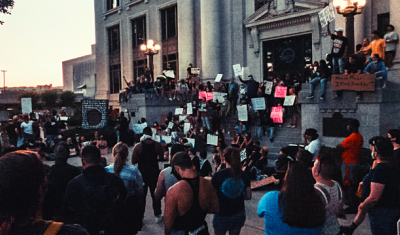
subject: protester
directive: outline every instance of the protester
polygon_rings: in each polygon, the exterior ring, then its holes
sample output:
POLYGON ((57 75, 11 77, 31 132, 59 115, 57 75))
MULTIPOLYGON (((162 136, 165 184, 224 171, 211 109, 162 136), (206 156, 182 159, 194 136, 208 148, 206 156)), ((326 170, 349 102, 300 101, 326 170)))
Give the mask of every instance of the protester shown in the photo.
MULTIPOLYGON (((357 55, 353 54, 354 55, 350 55, 349 59, 345 66, 345 74, 361 74, 363 70, 364 66, 364 61, 361 60, 357 55)), ((360 99, 362 94, 361 92, 357 92, 357 99, 360 99)))
MULTIPOLYGON (((324 99, 325 98, 326 86, 326 81, 329 80, 330 74, 330 72, 326 64, 326 61, 324 60, 320 60, 319 65, 318 76, 312 79, 312 80, 310 83, 310 94, 307 98, 307 99, 311 99, 314 98, 314 86, 318 84, 319 81, 321 84, 320 99, 324 99)), ((340 58, 340 59, 342 62, 339 63, 343 63, 342 58, 340 58)))
POLYGON ((200 167, 199 176, 206 177, 211 177, 212 175, 212 170, 210 162, 207 159, 207 151, 203 150, 201 151, 200 152, 200 167))
POLYGON ((388 131, 388 138, 391 141, 394 148, 393 155, 391 161, 392 165, 398 169, 399 171, 400 169, 400 130, 396 129, 392 129, 388 131))
POLYGON ((247 95, 250 101, 253 97, 254 99, 256 96, 259 85, 259 83, 254 80, 253 75, 249 75, 247 81, 242 80, 242 79, 239 75, 239 80, 243 83, 247 85, 247 95))
POLYGON ((219 208, 217 195, 213 189, 210 181, 206 180, 202 177, 197 176, 191 161, 190 156, 186 153, 182 152, 176 154, 171 161, 171 165, 177 173, 178 177, 182 179, 167 191, 165 207, 165 221, 164 226, 165 234, 193 234, 204 235, 209 234, 205 218, 206 214, 218 212, 219 208))
POLYGON ((239 86, 235 81, 234 83, 234 78, 231 78, 230 80, 228 92, 229 96, 230 105, 231 107, 230 114, 234 115, 236 113, 237 109, 237 102, 238 96, 239 86))
POLYGON ((313 153, 313 161, 317 161, 316 160, 319 156, 320 148, 321 150, 321 142, 317 133, 317 130, 313 129, 314 128, 309 128, 308 130, 307 128, 303 136, 304 138, 304 144, 305 150, 309 151, 312 155, 313 153))
POLYGON ((243 124, 241 121, 237 121, 237 127, 236 125, 235 129, 238 135, 239 134, 245 134, 246 132, 246 126, 244 125, 243 124))
POLYGON ((229 230, 229 234, 240 234, 240 230, 244 225, 246 218, 244 200, 251 200, 252 195, 250 185, 250 180, 246 174, 241 170, 240 153, 238 149, 234 148, 227 148, 224 152, 224 156, 226 164, 226 168, 215 173, 211 181, 215 190, 216 190, 219 199, 220 209, 218 213, 214 215, 213 224, 215 235, 225 235, 229 230))
POLYGON ((207 129, 208 132, 211 132, 211 128, 210 119, 208 113, 209 104, 207 102, 205 96, 202 100, 202 102, 199 107, 198 112, 198 117, 201 117, 203 127, 207 129))
POLYGON ((386 44, 384 39, 380 38, 380 33, 378 30, 374 30, 371 35, 373 40, 368 47, 363 50, 371 50, 371 55, 367 60, 367 64, 368 63, 372 61, 372 57, 376 54, 378 54, 380 59, 381 58, 384 59, 385 57, 385 50, 386 44))
POLYGON ((398 35, 394 30, 395 29, 393 25, 388 25, 387 28, 387 32, 384 36, 385 44, 386 42, 385 55, 385 65, 390 69, 393 65, 393 61, 395 56, 396 50, 397 45, 399 40, 399 36, 398 35))
POLYGON ((386 88, 387 78, 387 71, 384 63, 381 59, 378 54, 374 54, 372 57, 372 62, 370 62, 364 70, 363 73, 366 74, 374 74, 378 77, 381 76, 382 78, 382 89, 384 89, 386 88))
POLYGON ((30 141, 35 139, 33 131, 33 127, 32 126, 34 121, 30 120, 28 115, 24 115, 24 122, 22 122, 20 127, 22 131, 24 139, 30 141))
POLYGON ((131 121, 131 117, 129 113, 128 114, 128 118, 126 118, 124 112, 121 112, 120 115, 120 119, 119 124, 114 128, 119 131, 119 140, 124 143, 127 144, 129 143, 129 124, 131 121))
POLYGON ((328 21, 327 30, 328 34, 331 38, 333 41, 333 45, 331 53, 332 59, 332 74, 344 74, 344 62, 348 48, 348 38, 343 36, 343 28, 338 28, 335 30, 336 34, 332 34, 330 30, 330 24, 328 21))
POLYGON ((11 146, 17 147, 18 137, 18 126, 17 124, 18 120, 18 116, 16 115, 14 115, 12 121, 10 121, 6 129, 7 130, 7 134, 9 139, 9 145, 11 146))
POLYGON ((323 225, 325 221, 325 208, 324 204, 313 185, 314 181, 311 171, 309 169, 302 166, 297 162, 291 162, 288 167, 288 170, 281 191, 272 191, 265 194, 259 202, 257 212, 259 217, 263 217, 265 222, 265 235, 270 234, 278 235, 303 234, 320 234, 323 225))
POLYGON ((364 38, 362 43, 362 47, 358 50, 357 49, 357 54, 362 53, 364 55, 365 59, 366 60, 367 60, 369 56, 370 57, 372 51, 373 50, 369 49, 369 45, 370 43, 368 38, 364 38))
MULTIPOLYGON (((295 92, 294 88, 290 88, 288 93, 290 93, 287 95, 294 96, 294 101, 292 106, 288 106, 288 109, 290 117, 290 125, 286 126, 289 128, 297 128, 297 118, 299 114, 298 107, 298 98, 295 92)), ((320 95, 323 97, 325 96, 320 95)))
POLYGON ((161 97, 162 99, 164 95, 164 83, 162 82, 160 77, 157 77, 157 82, 156 80, 153 84, 155 93, 156 93, 157 98, 161 97))

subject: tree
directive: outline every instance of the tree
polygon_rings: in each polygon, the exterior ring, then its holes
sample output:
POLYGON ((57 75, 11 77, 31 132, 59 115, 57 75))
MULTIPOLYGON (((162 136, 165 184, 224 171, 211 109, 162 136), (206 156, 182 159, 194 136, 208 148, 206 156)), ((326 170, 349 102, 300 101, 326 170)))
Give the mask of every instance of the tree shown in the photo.
POLYGON ((22 91, 24 92, 20 93, 20 98, 31 98, 32 104, 32 109, 35 110, 40 109, 39 101, 40 99, 40 94, 34 91, 22 91))
MULTIPOLYGON (((7 14, 11 15, 10 9, 11 10, 13 8, 14 4, 14 0, 0 0, 0 13, 7 14)), ((2 21, 0 21, 0 25, 3 25, 4 22, 2 21)))
POLYGON ((74 92, 70 91, 65 91, 61 93, 60 98, 61 102, 60 103, 61 107, 72 107, 74 104, 75 100, 75 96, 74 92))
POLYGON ((58 97, 58 92, 53 90, 47 90, 42 93, 41 98, 44 103, 46 108, 50 109, 55 107, 58 97))

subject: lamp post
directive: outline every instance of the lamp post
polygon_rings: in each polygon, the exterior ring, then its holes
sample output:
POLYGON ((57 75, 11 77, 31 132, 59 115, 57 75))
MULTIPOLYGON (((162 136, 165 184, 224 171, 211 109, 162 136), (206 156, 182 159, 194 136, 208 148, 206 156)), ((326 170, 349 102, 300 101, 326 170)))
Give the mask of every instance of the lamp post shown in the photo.
POLYGON ((147 42, 147 44, 144 44, 140 45, 140 49, 143 53, 144 55, 148 55, 149 57, 149 66, 152 72, 154 73, 153 66, 153 56, 159 52, 160 48, 161 48, 159 44, 154 44, 154 41, 151 39, 150 38, 147 42))
POLYGON ((5 72, 8 72, 5 70, 1 70, 2 73, 3 71, 4 84, 3 88, 5 93, 5 72))
POLYGON ((343 15, 346 19, 346 37, 347 35, 349 45, 348 46, 348 55, 346 56, 353 54, 354 52, 354 16, 358 14, 362 14, 364 7, 366 3, 366 0, 333 0, 333 4, 336 9, 337 9, 337 13, 343 15))

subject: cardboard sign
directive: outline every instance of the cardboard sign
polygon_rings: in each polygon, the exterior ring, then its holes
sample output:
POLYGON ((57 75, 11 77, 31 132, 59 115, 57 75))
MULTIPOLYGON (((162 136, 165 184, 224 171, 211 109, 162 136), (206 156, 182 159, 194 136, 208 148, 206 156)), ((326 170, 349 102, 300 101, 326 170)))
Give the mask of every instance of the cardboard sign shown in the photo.
POLYGON ((287 87, 281 86, 277 86, 275 89, 275 97, 278 98, 285 98, 287 93, 287 87))
POLYGON ((265 110, 266 108, 265 104, 265 100, 262 96, 261 98, 253 98, 251 99, 252 103, 253 110, 257 111, 260 110, 265 110))
POLYGON ((331 84, 331 90, 334 91, 342 90, 363 91, 374 91, 375 89, 375 83, 376 75, 374 74, 351 74, 347 75, 332 75, 331 84))
POLYGON ((241 121, 248 121, 247 105, 239 105, 237 106, 238 116, 238 120, 241 121))
POLYGON ((191 68, 191 74, 195 74, 199 75, 200 73, 200 68, 191 68))
POLYGON ((265 86, 265 94, 270 95, 271 95, 273 86, 273 82, 269 81, 266 81, 265 86))
POLYGON ((215 82, 220 82, 223 76, 223 74, 218 74, 216 77, 215 82))
POLYGON ((188 116, 180 115, 179 118, 179 122, 184 121, 187 117, 188 116))
POLYGON ((207 144, 211 145, 218 146, 218 136, 214 135, 207 134, 207 144))
POLYGON ((201 99, 206 98, 207 95, 205 91, 200 91, 198 97, 199 100, 203 100, 201 99))
POLYGON ((295 95, 289 95, 291 96, 286 96, 284 102, 283 106, 293 106, 295 101, 296 97, 295 95))
POLYGON ((167 129, 172 129, 174 124, 173 124, 172 120, 171 122, 169 122, 167 129))
POLYGON ((29 115, 32 111, 32 99, 30 98, 21 98, 21 104, 22 114, 27 114, 29 115))
POLYGON ((193 114, 193 110, 192 103, 187 103, 187 113, 188 115, 192 115, 193 114))
POLYGON ((189 123, 184 123, 184 134, 186 134, 190 129, 191 124, 189 123))
POLYGON ((234 74, 236 77, 239 76, 243 76, 242 70, 240 64, 235 64, 237 65, 233 65, 234 74))
POLYGON ((165 140, 165 141, 167 144, 171 143, 171 136, 162 136, 162 139, 165 140))
POLYGON ((208 101, 209 100, 213 100, 213 92, 207 92, 206 95, 206 100, 208 101))
POLYGON ((270 116, 274 123, 283 123, 283 110, 281 106, 276 106, 278 107, 272 107, 271 114, 270 116))
POLYGON ((259 181, 255 181, 251 182, 251 189, 255 189, 260 187, 268 185, 275 182, 276 178, 275 180, 274 176, 269 176, 271 177, 268 177, 264 179, 259 181))
POLYGON ((195 146, 195 139, 193 138, 187 138, 189 144, 190 143, 194 149, 195 146))
POLYGON ((175 115, 179 115, 183 114, 183 108, 176 108, 175 111, 175 115))
POLYGON ((165 76, 172 78, 175 78, 174 71, 173 70, 169 70, 165 72, 165 76))

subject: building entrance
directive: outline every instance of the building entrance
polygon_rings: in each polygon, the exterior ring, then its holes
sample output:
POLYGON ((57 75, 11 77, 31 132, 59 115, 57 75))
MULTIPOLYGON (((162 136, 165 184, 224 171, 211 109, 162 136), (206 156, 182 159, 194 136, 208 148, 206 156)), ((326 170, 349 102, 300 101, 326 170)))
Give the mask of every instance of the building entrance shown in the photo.
POLYGON ((298 75, 302 75, 304 71, 305 67, 312 63, 312 39, 311 34, 299 36, 268 41, 263 41, 263 57, 264 79, 270 77, 283 76, 289 73, 291 76, 298 75))

